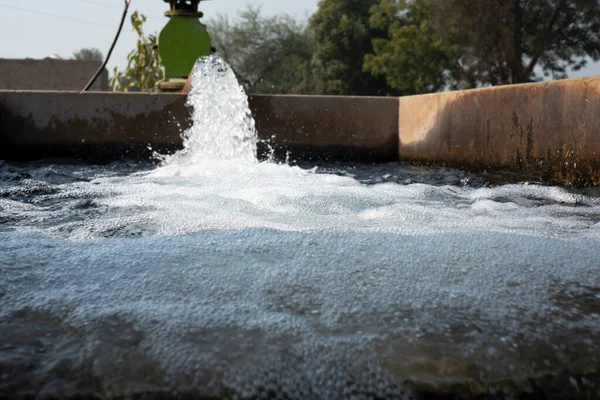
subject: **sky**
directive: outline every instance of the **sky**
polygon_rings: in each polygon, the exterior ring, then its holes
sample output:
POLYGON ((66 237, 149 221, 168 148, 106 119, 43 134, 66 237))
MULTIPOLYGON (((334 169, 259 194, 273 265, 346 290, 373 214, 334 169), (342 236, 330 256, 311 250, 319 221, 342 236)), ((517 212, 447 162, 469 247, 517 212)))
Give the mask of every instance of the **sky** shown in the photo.
MULTIPOLYGON (((122 13, 124 0, 0 0, 0 16, 3 20, 0 29, 0 58, 29 58, 40 59, 55 54, 69 59, 76 50, 86 47, 98 47, 105 55, 112 41, 122 13)), ((318 0, 210 0, 200 4, 206 20, 221 14, 234 18, 249 4, 260 6, 264 15, 286 13, 304 21, 316 10, 318 0)), ((148 17, 145 27, 145 33, 158 33, 167 22, 164 12, 169 6, 162 0, 132 0, 130 12, 137 10, 148 17)), ((127 21, 109 64, 110 73, 116 65, 121 69, 126 66, 127 55, 135 46, 137 38, 127 21)), ((600 75, 600 63, 591 62, 584 70, 570 73, 570 77, 592 76, 600 75)))
MULTIPOLYGON (((69 59, 75 51, 84 47, 97 47, 106 55, 116 32, 123 10, 124 0, 0 0, 0 16, 2 20, 0 27, 0 58, 30 58, 39 59, 55 54, 69 59)), ((212 0, 201 3, 200 9, 205 15, 204 20, 222 14, 234 18, 250 4, 261 7, 264 16, 282 13, 290 14, 300 20, 306 20, 316 10, 318 0, 262 0, 258 1, 236 0, 212 0)), ((170 7, 162 0, 132 0, 129 15, 136 10, 148 17, 144 29, 146 33, 159 32, 169 20, 163 14, 170 7)), ((109 63, 110 73, 117 64, 121 70, 127 64, 127 55, 136 45, 137 37, 130 27, 130 23, 128 19, 109 63)))

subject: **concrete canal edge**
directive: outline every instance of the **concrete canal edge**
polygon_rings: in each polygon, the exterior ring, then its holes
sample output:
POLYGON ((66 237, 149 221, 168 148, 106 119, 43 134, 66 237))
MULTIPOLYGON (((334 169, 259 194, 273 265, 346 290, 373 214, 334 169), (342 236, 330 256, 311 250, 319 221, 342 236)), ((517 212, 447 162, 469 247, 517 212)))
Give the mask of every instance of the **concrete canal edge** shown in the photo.
POLYGON ((189 113, 185 106, 185 97, 177 95, 158 95, 93 92, 88 93, 49 91, 0 91, 0 158, 9 161, 29 161, 45 158, 75 158, 96 162, 125 158, 151 157, 153 148, 162 151, 174 151, 181 146, 180 125, 187 121, 189 113))
POLYGON ((487 169, 512 171, 533 180, 583 186, 600 184, 600 77, 565 80, 400 98, 399 125, 399 159, 477 170, 487 169))
MULTIPOLYGON (((170 152, 181 148, 183 140, 181 134, 190 124, 190 110, 186 105, 186 96, 175 94, 103 93, 7 91, 0 91, 0 159, 12 161, 25 161, 51 157, 73 157, 96 162, 125 158, 151 157, 152 151, 170 152)), ((277 157, 318 160, 395 161, 398 156, 398 98, 368 98, 305 96, 250 96, 249 101, 261 142, 259 149, 264 157, 272 148, 277 157)))
POLYGON ((258 95, 249 97, 249 104, 255 119, 259 138, 271 145, 277 158, 291 157, 296 159, 313 160, 336 160, 370 162, 398 161, 398 99, 381 97, 346 97, 258 95))
MULTIPOLYGON (((403 161, 479 170, 503 170, 515 172, 528 179, 581 186, 600 184, 600 77, 565 80, 398 98, 388 97, 347 97, 262 95, 250 96, 249 101, 261 142, 259 149, 263 157, 272 148, 279 159, 340 160, 363 162, 403 161)), ((90 93, 39 91, 0 91, 0 160, 26 161, 52 157, 77 158, 96 162, 125 158, 149 157, 153 151, 172 152, 182 147, 181 133, 189 126, 190 111, 186 106, 186 95, 94 92, 90 93)))

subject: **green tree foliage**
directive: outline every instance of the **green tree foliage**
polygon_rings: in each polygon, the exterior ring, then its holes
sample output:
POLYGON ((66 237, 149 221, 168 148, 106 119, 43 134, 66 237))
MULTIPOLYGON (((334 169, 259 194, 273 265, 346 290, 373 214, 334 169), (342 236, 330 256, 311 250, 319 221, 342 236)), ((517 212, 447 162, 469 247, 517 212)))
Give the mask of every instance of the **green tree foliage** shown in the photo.
POLYGON ((95 48, 83 48, 73 53, 73 59, 78 60, 88 60, 103 61, 104 58, 102 53, 99 49, 95 48))
POLYGON ((600 2, 596 0, 427 0, 430 5, 437 35, 448 43, 462 47, 458 61, 462 69, 460 79, 471 78, 469 84, 490 85, 513 84, 541 80, 539 73, 556 78, 566 78, 569 67, 576 70, 586 65, 586 58, 600 59, 600 2))
MULTIPOLYGON (((208 23, 214 46, 219 54, 229 63, 248 92, 347 95, 405 95, 456 89, 537 81, 544 77, 565 78, 568 70, 582 68, 589 59, 600 60, 600 0, 320 0, 317 11, 311 18, 308 26, 286 15, 263 18, 259 8, 249 7, 233 22, 221 15, 208 23)), ((162 78, 155 36, 145 36, 142 29, 145 17, 136 12, 130 19, 139 37, 136 48, 129 55, 128 67, 122 73, 116 69, 110 84, 117 90, 152 90, 155 82, 162 78)))
POLYGON ((450 78, 455 67, 459 49, 455 46, 443 42, 437 35, 432 25, 430 9, 424 1, 382 0, 372 8, 369 23, 372 28, 387 31, 387 37, 373 39, 373 54, 367 54, 365 58, 364 69, 374 75, 385 77, 388 85, 406 95, 440 91, 450 84, 450 78))
POLYGON ((226 17, 221 15, 207 23, 213 45, 220 56, 231 65, 240 82, 249 93, 306 93, 310 90, 306 84, 309 75, 309 68, 310 60, 314 51, 314 41, 310 32, 305 25, 300 23, 288 15, 282 15, 266 18, 261 16, 260 8, 249 6, 246 10, 240 13, 239 20, 233 23, 226 17))
POLYGON ((393 93, 393 89, 388 86, 384 77, 374 76, 363 68, 365 55, 373 53, 373 39, 386 37, 386 31, 378 27, 374 29, 369 23, 369 11, 371 7, 377 4, 378 0, 320 0, 317 11, 310 20, 310 27, 314 31, 316 43, 316 50, 312 60, 313 86, 315 92, 333 95, 383 95, 393 93))
POLYGON ((142 91, 154 91, 154 84, 163 78, 163 73, 158 52, 156 35, 151 35, 145 36, 143 30, 143 25, 146 21, 146 16, 139 14, 137 10, 131 17, 131 23, 138 36, 137 47, 128 54, 128 65, 124 71, 119 71, 117 67, 114 68, 114 74, 110 81, 110 85, 117 91, 133 92, 142 91))

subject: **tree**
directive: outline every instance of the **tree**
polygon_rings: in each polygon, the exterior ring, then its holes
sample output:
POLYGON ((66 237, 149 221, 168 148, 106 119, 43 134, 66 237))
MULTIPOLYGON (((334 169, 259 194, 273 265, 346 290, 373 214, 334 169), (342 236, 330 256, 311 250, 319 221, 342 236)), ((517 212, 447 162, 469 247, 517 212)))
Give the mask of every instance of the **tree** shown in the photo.
POLYGON ((213 45, 220 56, 231 65, 240 82, 249 93, 306 93, 310 90, 306 84, 309 75, 309 65, 314 49, 314 39, 305 25, 298 22, 288 15, 283 15, 267 18, 261 16, 260 8, 250 6, 239 14, 240 20, 233 23, 225 16, 221 16, 208 22, 209 31, 211 35, 213 45))
POLYGON ((450 85, 457 58, 460 50, 456 45, 446 44, 437 36, 431 20, 431 13, 427 3, 421 0, 409 2, 402 0, 382 0, 371 8, 369 23, 372 29, 387 31, 388 37, 373 39, 373 53, 365 56, 364 69, 376 76, 383 76, 389 86, 400 91, 404 95, 435 92, 445 88, 450 85))
POLYGON ((95 48, 83 48, 73 53, 73 59, 78 60, 88 60, 103 61, 104 58, 102 53, 99 49, 95 48))
POLYGON ((490 85, 514 84, 541 80, 539 73, 558 79, 567 77, 568 67, 577 70, 584 66, 588 57, 596 61, 600 59, 600 0, 427 0, 430 5, 437 36, 452 44, 461 46, 459 61, 461 76, 454 77, 464 81, 466 77, 471 77, 471 84, 490 85))
POLYGON ((163 78, 163 73, 158 52, 156 35, 145 36, 143 30, 143 25, 146 21, 146 16, 139 14, 137 10, 131 17, 131 23, 138 36, 136 48, 129 53, 127 68, 122 72, 115 67, 113 76, 110 80, 110 85, 117 91, 153 91, 155 83, 163 78))
POLYGON ((312 70, 315 80, 314 87, 316 92, 334 95, 382 95, 396 93, 393 89, 388 86, 384 77, 374 76, 363 69, 365 54, 373 54, 373 39, 386 37, 387 32, 379 28, 373 29, 369 23, 369 11, 371 7, 377 4, 379 0, 320 0, 317 11, 310 20, 310 27, 314 32, 316 43, 316 50, 312 60, 312 70))

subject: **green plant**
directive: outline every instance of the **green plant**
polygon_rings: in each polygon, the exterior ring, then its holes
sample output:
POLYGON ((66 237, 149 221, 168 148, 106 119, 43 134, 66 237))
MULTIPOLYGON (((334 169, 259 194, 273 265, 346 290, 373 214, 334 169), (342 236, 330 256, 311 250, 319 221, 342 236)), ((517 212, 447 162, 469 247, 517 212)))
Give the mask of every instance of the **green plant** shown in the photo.
POLYGON ((373 43, 375 39, 387 37, 387 29, 372 28, 369 23, 371 8, 378 4, 381 0, 320 0, 317 10, 310 19, 309 26, 314 34, 316 44, 311 64, 312 82, 315 92, 330 95, 393 95, 397 92, 388 85, 384 76, 375 75, 364 69, 365 55, 373 53, 373 43))
POLYGON ((577 70, 585 66, 588 60, 600 61, 600 9, 598 0, 414 0, 425 3, 430 9, 431 23, 435 36, 442 42, 459 48, 458 62, 460 75, 454 79, 463 80, 464 76, 472 76, 468 86, 475 86, 470 82, 474 82, 479 86, 514 84, 539 81, 546 77, 557 79, 567 78, 569 70, 577 70))
POLYGON ((146 91, 153 91, 155 83, 164 78, 157 46, 157 36, 153 34, 145 36, 143 30, 143 25, 146 21, 146 17, 135 10, 131 17, 131 21, 133 28, 138 36, 137 47, 128 54, 128 65, 124 71, 119 71, 117 67, 114 68, 114 75, 110 80, 110 84, 115 91, 129 92, 146 91))
POLYGON ((370 9, 369 26, 374 30, 387 31, 387 37, 373 39, 373 53, 365 55, 364 70, 375 76, 383 76, 390 87, 397 90, 403 95, 410 95, 435 92, 445 89, 451 83, 451 78, 456 69, 457 60, 460 55, 460 49, 436 36, 435 30, 432 26, 430 7, 422 0, 411 1, 401 0, 380 0, 378 4, 370 9))
POLYGON ((209 21, 208 25, 212 38, 212 43, 216 47, 218 55, 230 64, 240 82, 248 93, 308 94, 309 90, 305 82, 311 77, 310 70, 310 63, 314 48, 314 40, 310 32, 304 24, 285 14, 269 17, 262 17, 260 8, 249 5, 244 11, 240 12, 237 20, 231 22, 227 16, 221 15, 209 21))

